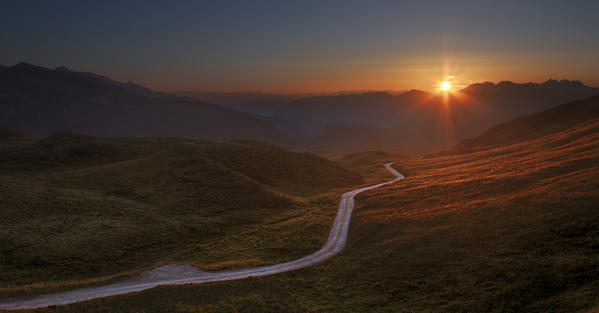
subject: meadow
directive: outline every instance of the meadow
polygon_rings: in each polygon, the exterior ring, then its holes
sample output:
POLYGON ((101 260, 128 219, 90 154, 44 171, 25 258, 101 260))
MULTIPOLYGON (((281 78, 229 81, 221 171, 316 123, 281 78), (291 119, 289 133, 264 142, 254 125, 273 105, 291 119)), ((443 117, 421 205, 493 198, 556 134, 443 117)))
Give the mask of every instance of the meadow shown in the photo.
POLYGON ((161 264, 176 262, 192 263, 206 269, 268 264, 291 259, 317 249, 327 232, 334 210, 318 215, 322 204, 337 201, 328 195, 332 190, 362 184, 362 177, 333 162, 308 154, 291 152, 273 145, 251 141, 213 142, 182 138, 102 138, 64 132, 39 141, 5 149, 0 154, 0 196, 3 200, 0 212, 0 296, 4 297, 60 290, 112 281, 161 264), (260 241, 252 236, 253 229, 258 228, 274 233, 292 223, 299 244, 292 248, 281 247, 280 239, 260 241), (296 222, 314 217, 323 220, 322 226, 296 222), (235 242, 237 237, 244 239, 242 244, 235 242))
MULTIPOLYGON (((594 120, 564 131, 517 144, 469 153, 408 158, 383 153, 355 154, 342 159, 340 163, 352 166, 367 179, 387 179, 384 173, 373 169, 382 160, 397 158, 399 169, 410 173, 407 178, 395 184, 358 195, 346 248, 337 256, 313 267, 269 277, 201 285, 163 286, 148 291, 41 310, 35 312, 132 312, 465 312, 584 312, 597 304, 599 296, 599 200, 597 175, 599 170, 599 121, 594 120)), ((302 236, 289 234, 302 229, 286 227, 280 232, 281 244, 292 248, 302 236)), ((272 232, 256 228, 250 240, 272 238, 272 232)), ((326 222, 312 217, 317 225, 326 222)), ((244 246, 243 238, 239 237, 239 246, 244 246)))

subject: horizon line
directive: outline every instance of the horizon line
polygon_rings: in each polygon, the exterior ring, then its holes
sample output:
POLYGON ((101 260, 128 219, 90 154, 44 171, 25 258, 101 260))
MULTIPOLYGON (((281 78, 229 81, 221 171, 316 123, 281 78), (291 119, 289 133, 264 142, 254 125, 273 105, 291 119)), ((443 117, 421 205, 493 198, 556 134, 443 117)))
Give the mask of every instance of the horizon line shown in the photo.
MULTIPOLYGON (((92 73, 96 75, 103 76, 109 79, 122 84, 131 83, 156 91, 174 95, 178 95, 184 93, 207 93, 230 94, 253 93, 280 96, 325 96, 349 94, 360 94, 380 92, 385 92, 394 95, 400 95, 412 91, 421 91, 429 93, 433 93, 439 89, 406 88, 398 89, 383 88, 379 89, 374 88, 372 89, 340 89, 333 91, 278 91, 259 89, 232 89, 228 90, 210 89, 167 89, 152 87, 132 80, 120 81, 112 78, 105 74, 99 74, 96 72, 84 70, 75 70, 63 65, 52 68, 31 63, 25 61, 21 61, 11 66, 6 66, 0 65, 8 69, 21 65, 25 65, 43 68, 50 70, 65 69, 72 72, 85 73, 92 73)), ((593 86, 585 83, 581 80, 564 78, 559 79, 551 77, 542 81, 528 80, 502 80, 498 81, 482 80, 477 82, 456 86, 455 90, 459 91, 473 85, 490 83, 494 85, 498 85, 502 83, 511 83, 519 85, 528 84, 534 84, 541 85, 550 81, 563 82, 578 82, 590 88, 599 88, 599 86, 593 86)))

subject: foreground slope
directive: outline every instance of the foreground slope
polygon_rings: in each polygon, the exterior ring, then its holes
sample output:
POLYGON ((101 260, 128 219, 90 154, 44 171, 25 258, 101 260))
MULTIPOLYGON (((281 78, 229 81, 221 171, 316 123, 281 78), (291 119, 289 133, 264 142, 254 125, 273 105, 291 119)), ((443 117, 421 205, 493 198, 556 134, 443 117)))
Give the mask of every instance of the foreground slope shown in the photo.
MULTIPOLYGON (((57 308, 58 311, 133 311, 160 312, 168 310, 191 312, 279 312, 283 311, 350 312, 575 312, 589 308, 599 301, 599 193, 599 120, 595 119, 557 133, 512 145, 465 154, 398 160, 397 164, 409 169, 408 177, 400 182, 358 196, 346 249, 335 258, 314 267, 273 277, 198 286, 164 287, 141 293, 103 299, 57 308)), ((377 176, 379 172, 371 171, 367 155, 352 155, 346 162, 377 176)), ((374 158, 387 160, 391 155, 375 152, 374 158)))
POLYGON ((345 245, 352 211, 354 207, 354 197, 359 193, 393 183, 405 177, 390 166, 393 163, 386 163, 385 168, 397 178, 385 182, 352 190, 344 193, 340 199, 338 211, 326 242, 318 251, 297 259, 277 264, 216 272, 204 272, 188 265, 174 264, 163 266, 144 272, 135 277, 112 284, 105 285, 94 288, 85 288, 64 292, 46 294, 26 299, 15 298, 0 304, 0 309, 13 308, 17 309, 36 308, 43 308, 51 306, 80 302, 88 300, 146 290, 163 285, 199 284, 220 281, 227 281, 274 275, 300 269, 320 263, 332 257, 341 251, 345 245))
POLYGON ((543 136, 562 131, 585 122, 599 118, 599 95, 585 99, 560 105, 550 109, 535 114, 529 115, 500 124, 491 128, 480 135, 472 139, 465 140, 455 147, 456 150, 468 150, 486 148, 495 146, 506 145, 533 139, 543 136))
MULTIPOLYGON (((219 246, 212 246, 204 256, 191 253, 196 245, 204 245, 244 231, 279 216, 293 214, 312 205, 311 198, 335 188, 341 188, 364 183, 360 176, 330 161, 308 154, 294 153, 271 144, 252 141, 235 141, 215 142, 181 138, 101 138, 63 132, 43 139, 29 147, 21 147, 0 154, 0 196, 3 200, 0 216, 0 281, 6 295, 26 284, 51 281, 62 281, 109 275, 166 258, 209 265, 220 260, 222 256, 206 260, 207 254, 219 254, 219 246)), ((279 253, 257 252, 255 263, 262 264, 279 260, 279 253)), ((304 248, 313 246, 313 241, 297 245, 298 253, 305 253, 304 248)))

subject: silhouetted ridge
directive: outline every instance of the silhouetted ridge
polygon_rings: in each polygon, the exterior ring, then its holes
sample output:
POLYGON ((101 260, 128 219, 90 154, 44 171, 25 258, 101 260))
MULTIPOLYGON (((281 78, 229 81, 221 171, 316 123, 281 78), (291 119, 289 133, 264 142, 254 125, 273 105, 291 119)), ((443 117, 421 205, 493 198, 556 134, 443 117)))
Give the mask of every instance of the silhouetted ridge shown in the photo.
POLYGON ((275 112, 283 107, 292 101, 306 96, 307 95, 285 94, 272 94, 268 93, 244 91, 238 92, 220 92, 198 91, 186 91, 177 93, 177 95, 188 97, 203 101, 209 102, 247 112, 264 116, 270 116, 275 112))
POLYGON ((20 62, 10 67, 13 68, 42 68, 37 66, 36 66, 26 62, 20 62))
POLYGON ((37 66, 24 62, 20 62, 6 69, 6 73, 2 73, 5 74, 9 72, 12 73, 33 73, 37 72, 40 73, 47 72, 51 72, 52 70, 37 66))
POLYGON ((0 147, 7 147, 18 146, 22 145, 31 144, 41 139, 41 136, 35 134, 18 131, 0 128, 0 147))
POLYGON ((102 136, 165 136, 198 137, 209 139, 251 138, 283 144, 289 144, 287 136, 256 116, 196 100, 174 96, 154 91, 131 82, 120 83, 94 73, 76 72, 63 67, 53 70, 25 63, 21 63, 0 72, 0 117, 0 127, 37 133, 45 135, 54 133, 62 129, 102 136))
POLYGON ((581 82, 582 81, 576 80, 571 80, 563 79, 559 81, 555 79, 548 79, 548 80, 541 84, 541 86, 550 87, 560 86, 581 87, 588 87, 581 82))
POLYGON ((473 84, 461 90, 454 90, 447 94, 439 92, 431 93, 419 90, 411 90, 399 95, 382 92, 370 92, 359 94, 346 94, 331 96, 308 97, 296 100, 274 114, 274 120, 278 127, 292 133, 300 133, 309 138, 305 144, 322 150, 328 147, 333 150, 337 147, 356 150, 363 149, 366 143, 389 148, 412 149, 419 149, 431 151, 448 149, 463 139, 477 135, 492 125, 520 116, 544 110, 556 105, 585 98, 599 93, 599 88, 588 87, 578 81, 552 80, 542 83, 517 83, 505 80, 496 84, 489 82, 473 84), (355 145, 351 146, 352 138, 360 138, 355 145), (330 125, 348 125, 343 127, 327 127, 330 125))
POLYGON ((77 143, 89 141, 93 140, 96 138, 102 138, 99 137, 83 134, 65 130, 62 130, 44 138, 35 144, 42 146, 59 145, 71 143, 77 143))
POLYGON ((491 82, 478 83, 472 84, 464 88, 463 91, 469 92, 484 89, 518 88, 538 88, 557 89, 555 88, 564 89, 572 88, 583 89, 598 89, 584 85, 581 81, 577 80, 569 80, 565 79, 559 80, 553 79, 549 79, 542 83, 526 82, 528 83, 515 83, 511 81, 502 81, 496 84, 491 82))

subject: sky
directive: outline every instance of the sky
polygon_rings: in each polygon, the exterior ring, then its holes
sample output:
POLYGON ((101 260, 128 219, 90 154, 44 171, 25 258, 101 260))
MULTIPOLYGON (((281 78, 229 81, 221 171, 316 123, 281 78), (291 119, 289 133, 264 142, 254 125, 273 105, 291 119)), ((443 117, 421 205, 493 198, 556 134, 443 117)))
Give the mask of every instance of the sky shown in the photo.
POLYGON ((441 81, 448 80, 456 87, 486 81, 542 82, 550 78, 580 80, 591 86, 599 86, 599 1, 375 1, 258 1, 82 1, 53 1, 3 0, 0 4, 0 65, 10 66, 22 61, 50 68, 65 66, 73 70, 94 72, 121 81, 132 81, 151 88, 171 92, 189 90, 234 91, 247 90, 280 93, 309 93, 348 90, 378 90, 437 89, 441 81))

